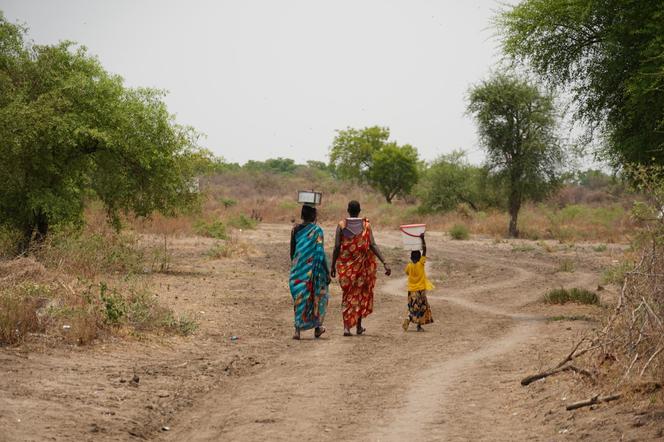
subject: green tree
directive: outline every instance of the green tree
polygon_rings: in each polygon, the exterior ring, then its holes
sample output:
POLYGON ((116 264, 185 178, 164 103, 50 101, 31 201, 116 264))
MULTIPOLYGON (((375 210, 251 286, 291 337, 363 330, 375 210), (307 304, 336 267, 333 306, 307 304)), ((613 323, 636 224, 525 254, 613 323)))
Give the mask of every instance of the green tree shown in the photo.
POLYGON ((398 146, 395 142, 388 142, 390 133, 388 128, 375 126, 361 129, 348 128, 338 131, 330 150, 330 168, 337 177, 371 185, 383 195, 389 204, 395 196, 408 194, 418 179, 419 163, 417 150, 411 145, 398 146))
POLYGON ((295 172, 297 168, 297 165, 293 159, 280 157, 276 158, 273 158, 262 161, 250 160, 242 167, 248 170, 256 172, 268 172, 278 174, 291 174, 295 172))
POLYGON ((496 76, 473 87, 470 92, 468 111, 475 119, 478 126, 480 141, 487 153, 487 168, 495 171, 505 179, 510 220, 508 234, 513 237, 518 237, 517 221, 522 202, 526 199, 544 197, 557 183, 557 173, 562 161, 563 153, 556 136, 557 124, 553 96, 541 93, 537 87, 516 77, 503 75, 496 76))
POLYGON ((330 151, 330 168, 335 171, 339 178, 363 182, 369 182, 369 171, 373 164, 373 157, 375 153, 384 148, 389 138, 390 133, 388 128, 382 127, 374 126, 361 129, 348 128, 345 130, 338 130, 330 151))
POLYGON ((96 58, 89 56, 84 48, 66 42, 51 46, 34 46, 25 42, 25 30, 6 21, 0 12, 0 180, 0 226, 19 230, 24 238, 19 247, 24 250, 33 238, 44 239, 52 225, 65 224, 82 225, 84 201, 91 197, 99 198, 104 204, 110 220, 118 227, 120 212, 131 212, 144 217, 157 210, 168 215, 195 203, 196 195, 191 189, 193 172, 190 157, 196 150, 195 144, 197 136, 193 130, 176 125, 162 100, 163 92, 154 90, 125 88, 121 78, 107 73, 96 58))
POLYGON ((426 212, 452 211, 461 203, 468 204, 473 210, 477 210, 482 198, 482 192, 480 188, 481 171, 479 167, 472 166, 465 161, 465 151, 455 151, 450 154, 442 155, 431 164, 425 171, 421 180, 421 189, 419 193, 421 200, 421 211, 426 212))
POLYGON ((418 154, 416 149, 409 145, 399 146, 395 142, 387 143, 384 147, 373 154, 371 167, 368 172, 368 178, 371 185, 375 188, 380 191, 388 203, 391 203, 394 197, 398 195, 405 195, 409 193, 418 180, 418 154))
POLYGON ((517 61, 526 63, 550 85, 569 91, 577 108, 576 119, 590 126, 589 135, 595 130, 599 130, 604 146, 604 155, 617 166, 629 163, 664 164, 664 3, 660 0, 525 0, 500 15, 498 21, 505 51, 517 61))
POLYGON ((217 156, 208 149, 199 149, 199 150, 191 154, 190 159, 193 171, 196 175, 207 175, 223 173, 225 172, 239 170, 240 166, 236 163, 229 163, 222 157, 217 156))

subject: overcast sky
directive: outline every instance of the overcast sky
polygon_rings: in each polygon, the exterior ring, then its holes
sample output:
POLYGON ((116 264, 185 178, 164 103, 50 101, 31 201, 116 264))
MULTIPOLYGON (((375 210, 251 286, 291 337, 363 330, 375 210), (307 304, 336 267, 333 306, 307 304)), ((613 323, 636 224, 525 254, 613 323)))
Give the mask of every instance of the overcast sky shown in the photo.
POLYGON ((423 158, 429 160, 455 149, 465 149, 475 164, 483 159, 472 120, 464 114, 467 88, 487 76, 501 56, 498 41, 489 21, 502 4, 516 2, 487 0, 238 0, 234 1, 192 0, 0 0, 0 7, 10 21, 28 24, 30 37, 37 43, 54 43, 66 39, 85 44, 109 71, 123 76, 128 86, 145 86, 166 89, 169 108, 179 123, 190 125, 207 135, 201 144, 230 161, 241 162, 284 156, 298 161, 325 160, 336 129, 377 125, 390 127, 393 141, 415 145, 423 158))

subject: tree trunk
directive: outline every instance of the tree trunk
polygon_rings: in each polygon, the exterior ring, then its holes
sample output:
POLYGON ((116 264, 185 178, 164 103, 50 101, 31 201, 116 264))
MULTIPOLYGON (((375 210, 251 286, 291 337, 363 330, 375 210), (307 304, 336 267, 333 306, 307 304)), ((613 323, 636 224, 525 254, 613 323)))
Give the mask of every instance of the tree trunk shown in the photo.
POLYGON ((390 204, 392 203, 392 199, 393 197, 391 195, 387 194, 388 195, 385 195, 386 201, 389 205, 390 204))
POLYGON ((17 255, 21 255, 27 252, 29 248, 31 243, 34 230, 34 224, 25 224, 22 230, 22 235, 17 245, 17 255))
POLYGON ((511 192, 509 199, 509 213, 510 217, 508 233, 510 237, 516 238, 520 235, 517 227, 518 214, 520 209, 521 203, 521 195, 517 192, 511 192))
POLYGON ((48 234, 49 226, 48 218, 41 212, 37 217, 36 225, 36 229, 35 242, 42 243, 48 234))

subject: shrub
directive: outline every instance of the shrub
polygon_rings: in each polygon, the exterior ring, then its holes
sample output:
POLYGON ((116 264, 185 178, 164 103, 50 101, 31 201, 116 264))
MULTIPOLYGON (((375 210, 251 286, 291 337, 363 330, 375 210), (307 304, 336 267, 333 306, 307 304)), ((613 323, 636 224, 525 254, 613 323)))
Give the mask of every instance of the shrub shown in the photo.
POLYGON ((228 220, 228 225, 235 228, 242 229, 253 229, 257 226, 257 221, 246 217, 246 216, 241 214, 228 220))
POLYGON ((128 297, 126 305, 127 305, 126 316, 127 323, 137 330, 150 330, 162 327, 171 328, 170 318, 174 315, 171 310, 161 305, 154 295, 144 290, 133 290, 128 297))
POLYGON ((449 233, 452 238, 456 240, 467 240, 469 237, 469 233, 468 229, 465 225, 459 224, 454 224, 449 231, 449 233))
POLYGON ((564 304, 568 302, 573 302, 581 304, 598 305, 600 304, 599 298, 596 293, 580 288, 574 288, 570 289, 558 288, 550 291, 544 295, 543 302, 550 304, 564 304))
POLYGON ((611 284, 622 285, 625 278, 626 273, 633 269, 633 264, 628 261, 624 261, 612 266, 606 268, 602 273, 601 279, 603 284, 611 284))
POLYGON ((221 202, 225 209, 226 208, 227 209, 236 205, 237 203, 237 201, 233 199, 227 198, 222 198, 220 202, 221 202))
POLYGON ((607 249, 607 245, 605 244, 598 244, 600 245, 593 246, 593 251, 598 252, 598 253, 605 252, 607 249))
POLYGON ((198 328, 198 324, 194 318, 186 314, 182 314, 177 317, 171 313, 165 318, 164 325, 171 330, 183 336, 187 336, 195 332, 198 328))
POLYGON ((40 300, 32 296, 22 287, 17 290, 6 290, 0 291, 0 345, 7 344, 11 345, 19 342, 24 339, 28 333, 40 331, 43 327, 41 322, 37 314, 37 310, 40 304, 40 300))
POLYGON ((226 227, 221 221, 217 220, 208 223, 204 221, 200 220, 194 224, 195 231, 197 235, 219 239, 226 239, 227 237, 226 227))
POLYGON ((240 241, 235 237, 231 237, 223 243, 219 242, 212 247, 204 254, 213 259, 229 258, 234 255, 243 256, 248 255, 250 248, 248 244, 240 241))
POLYGON ((104 308, 105 318, 106 323, 116 325, 120 323, 120 322, 126 314, 128 308, 124 298, 118 293, 115 290, 109 289, 105 282, 101 282, 99 286, 100 293, 99 296, 104 308))
POLYGON ((144 256, 142 251, 138 248, 138 242, 135 236, 125 233, 116 233, 109 230, 96 232, 85 231, 81 232, 69 230, 62 230, 50 235, 42 247, 36 251, 36 255, 44 264, 69 273, 91 278, 101 273, 115 272, 128 273, 139 273, 143 271, 144 256))

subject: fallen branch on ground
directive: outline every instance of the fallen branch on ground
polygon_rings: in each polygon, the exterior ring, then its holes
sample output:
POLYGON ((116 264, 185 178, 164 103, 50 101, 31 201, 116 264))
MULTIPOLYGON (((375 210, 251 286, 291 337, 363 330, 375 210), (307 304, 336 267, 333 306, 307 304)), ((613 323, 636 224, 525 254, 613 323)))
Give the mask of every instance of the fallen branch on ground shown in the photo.
POLYGON ((621 397, 621 393, 602 397, 598 395, 594 396, 590 399, 577 402, 570 404, 566 406, 566 410, 571 411, 580 408, 597 404, 603 402, 607 402, 619 399, 621 397))
POLYGON ((576 373, 581 374, 588 377, 594 381, 593 375, 589 372, 587 370, 581 369, 573 365, 564 365, 566 366, 559 367, 529 376, 521 380, 521 385, 526 386, 533 382, 564 371, 573 371, 576 373))

